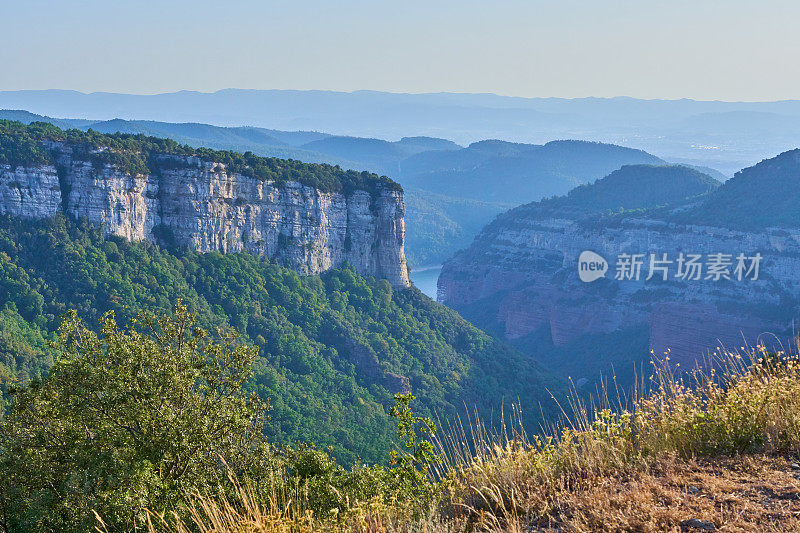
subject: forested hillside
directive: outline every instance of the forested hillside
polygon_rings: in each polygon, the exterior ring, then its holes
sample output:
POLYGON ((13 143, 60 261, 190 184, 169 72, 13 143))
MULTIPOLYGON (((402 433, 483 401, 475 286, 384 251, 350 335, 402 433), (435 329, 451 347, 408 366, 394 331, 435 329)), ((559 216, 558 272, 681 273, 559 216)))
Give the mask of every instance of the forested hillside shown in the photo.
POLYGON ((406 231, 405 250, 410 265, 434 265, 459 250, 467 247, 484 226, 499 214, 514 206, 510 204, 473 200, 440 195, 414 189, 405 189, 406 218, 405 216, 406 231))
POLYGON ((107 311, 114 311, 121 324, 145 310, 169 310, 179 298, 199 315, 199 325, 212 330, 217 327, 237 329, 243 341, 257 346, 259 353, 249 388, 273 404, 267 428, 268 441, 279 444, 300 440, 334 447, 335 455, 347 463, 359 458, 372 461, 386 460, 393 428, 386 414, 393 393, 411 388, 424 412, 446 414, 458 409, 477 407, 485 416, 500 409, 502 401, 520 400, 527 408, 529 424, 535 422, 540 402, 551 406, 545 387, 555 387, 534 363, 468 324, 453 311, 428 299, 416 289, 393 290, 387 282, 364 278, 348 267, 319 276, 303 277, 264 258, 246 254, 201 253, 161 249, 149 243, 132 243, 116 237, 104 237, 100 228, 61 217, 37 222, 0 217, 0 384, 5 392, 11 384, 42 376, 53 363, 48 348, 64 312, 73 308, 91 327, 107 311))
POLYGON ((800 207, 797 203, 800 193, 800 149, 793 149, 738 172, 697 208, 675 216, 675 220, 699 224, 716 225, 740 229, 753 230, 771 227, 800 227, 800 207))
POLYGON ((563 197, 554 199, 548 203, 553 206, 563 205, 571 208, 594 212, 644 209, 659 206, 672 205, 711 192, 721 184, 714 178, 695 169, 680 165, 626 165, 594 183, 577 187, 563 197))

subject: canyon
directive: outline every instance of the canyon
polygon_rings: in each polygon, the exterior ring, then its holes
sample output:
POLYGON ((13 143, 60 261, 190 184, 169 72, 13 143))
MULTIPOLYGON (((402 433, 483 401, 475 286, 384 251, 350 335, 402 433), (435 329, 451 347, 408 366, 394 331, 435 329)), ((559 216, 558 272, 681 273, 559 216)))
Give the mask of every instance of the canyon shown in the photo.
POLYGON ((460 253, 445 264, 438 285, 440 301, 458 310, 478 305, 493 305, 496 320, 505 338, 514 341, 545 327, 554 346, 564 346, 582 334, 608 333, 642 324, 648 325, 650 349, 659 356, 668 352, 674 361, 689 365, 702 354, 720 348, 737 349, 745 343, 756 344, 764 333, 784 334, 791 330, 791 319, 780 312, 800 294, 800 230, 773 230, 757 233, 749 233, 704 226, 680 226, 661 221, 629 219, 619 221, 616 227, 588 228, 573 220, 547 219, 500 230, 491 245, 478 251, 460 253), (708 251, 735 256, 743 252, 748 258, 759 252, 763 257, 758 279, 683 280, 674 278, 675 266, 666 282, 659 275, 646 281, 650 252, 660 258, 665 253, 673 261, 681 254, 708 251), (578 257, 583 250, 591 250, 611 261, 621 254, 645 254, 640 280, 615 280, 613 263, 607 276, 592 283, 582 283, 578 277, 578 257))

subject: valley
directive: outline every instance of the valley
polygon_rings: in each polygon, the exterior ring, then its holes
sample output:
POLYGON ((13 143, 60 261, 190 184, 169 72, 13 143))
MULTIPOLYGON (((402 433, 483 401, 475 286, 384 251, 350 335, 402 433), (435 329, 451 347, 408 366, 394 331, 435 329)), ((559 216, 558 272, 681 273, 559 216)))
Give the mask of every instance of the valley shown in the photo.
POLYGON ((452 415, 467 408, 489 413, 501 407, 505 392, 534 405, 549 404, 526 416, 526 424, 537 424, 551 408, 546 390, 560 390, 563 385, 512 347, 490 337, 410 285, 404 253, 403 191, 389 179, 328 166, 191 148, 163 139, 122 134, 64 131, 48 124, 25 125, 0 121, 0 287, 3 295, 0 335, 0 391, 5 404, 14 385, 44 378, 55 361, 48 347, 54 341, 64 313, 72 309, 92 327, 109 311, 125 324, 148 312, 166 312, 183 301, 206 329, 233 330, 259 352, 247 389, 273 405, 265 432, 275 446, 301 441, 330 447, 344 464, 386 457, 392 444, 391 424, 385 415, 394 394, 414 391, 425 414, 452 415))
POLYGON ((439 276, 442 269, 442 265, 433 265, 431 266, 424 266, 413 270, 410 277, 413 284, 424 294, 433 300, 437 299, 438 286, 437 285, 439 276))

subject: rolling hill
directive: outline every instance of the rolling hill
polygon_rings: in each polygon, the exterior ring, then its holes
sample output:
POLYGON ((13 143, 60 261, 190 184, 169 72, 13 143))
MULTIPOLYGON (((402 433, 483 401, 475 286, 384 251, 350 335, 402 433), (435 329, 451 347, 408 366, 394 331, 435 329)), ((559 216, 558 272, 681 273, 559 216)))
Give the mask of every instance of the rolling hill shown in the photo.
POLYGON ((458 151, 418 155, 403 167, 398 179, 407 187, 422 189, 439 194, 477 200, 520 204, 555 195, 564 194, 574 187, 600 178, 624 165, 639 164, 666 164, 663 160, 645 152, 619 146, 581 141, 553 141, 541 146, 491 141, 483 141, 458 151))
POLYGON ((784 153, 738 172, 703 203, 692 210, 675 216, 677 220, 700 224, 723 226, 740 229, 755 230, 770 227, 800 227, 800 149, 795 149, 784 153))

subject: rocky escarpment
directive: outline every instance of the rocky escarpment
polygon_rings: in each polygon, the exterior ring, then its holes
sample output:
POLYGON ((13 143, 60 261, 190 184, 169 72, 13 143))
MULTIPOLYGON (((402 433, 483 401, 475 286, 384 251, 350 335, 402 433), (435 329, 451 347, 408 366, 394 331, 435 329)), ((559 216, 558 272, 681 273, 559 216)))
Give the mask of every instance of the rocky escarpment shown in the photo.
POLYGON ((648 326, 650 348, 658 355, 669 350, 673 359, 686 363, 719 346, 738 348, 746 341, 754 345, 761 333, 787 333, 800 298, 800 230, 773 229, 755 234, 712 227, 679 225, 668 222, 633 218, 618 221, 612 226, 591 227, 573 220, 549 219, 524 222, 519 220, 511 227, 503 227, 489 239, 457 255, 444 265, 439 281, 439 300, 473 317, 475 308, 491 309, 484 317, 484 328, 493 320, 507 339, 518 339, 543 329, 556 346, 565 346, 585 334, 610 333, 643 324, 648 326), (680 253, 713 253, 763 255, 758 279, 684 280, 675 278, 676 264, 665 282, 660 273, 647 281, 650 252, 660 259, 665 252, 669 261, 678 259, 680 253), (578 278, 578 258, 583 250, 595 251, 609 262, 607 277, 586 284, 578 278), (615 280, 616 260, 620 254, 644 254, 640 280, 615 280))
MULTIPOLYGON (((674 189, 675 179, 661 195, 672 191, 671 207, 661 208, 633 205, 643 211, 618 212, 641 196, 636 191, 648 170, 642 167, 627 180, 612 176, 559 199, 526 205, 502 215, 485 229, 469 249, 460 252, 444 265, 439 281, 439 299, 479 325, 521 345, 534 346, 544 338, 544 353, 548 346, 574 350, 574 357, 602 358, 604 354, 591 351, 604 338, 626 338, 624 332, 647 335, 643 340, 658 357, 668 351, 672 360, 687 365, 720 347, 733 349, 762 342, 780 348, 779 339, 785 348, 800 315, 800 227, 769 227, 769 206, 740 215, 738 227, 692 222, 691 214, 701 212, 719 196, 730 196, 728 183, 707 194, 693 185, 692 190, 674 189), (579 255, 588 249, 608 261, 606 275, 587 283, 579 277, 579 255), (699 254, 703 270, 698 278, 680 275, 680 255, 699 254), (640 276, 617 275, 625 256, 640 255, 640 276), (753 265, 750 259, 760 253, 759 273, 735 273, 738 255, 744 253, 746 269, 753 265), (708 270, 715 254, 726 254, 725 276, 715 276, 708 270), (666 279, 660 269, 649 280, 651 253, 656 261, 666 258, 666 279), (586 208, 604 198, 601 211, 586 208)), ((781 192, 770 190, 773 163, 768 163, 762 173, 757 166, 741 174, 753 185, 747 190, 760 191, 763 197, 792 195, 795 208, 800 201, 795 189, 782 185, 781 192)), ((780 156, 782 169, 789 183, 800 184, 800 160, 790 153, 780 156), (789 158, 796 167, 787 168, 789 158)), ((652 205, 660 205, 658 195, 652 195, 652 205)), ((605 345, 610 350, 625 348, 605 345)))
POLYGON ((226 164, 190 155, 150 153, 146 172, 131 170, 93 156, 104 151, 102 146, 88 156, 65 142, 54 142, 47 145, 54 161, 17 164, 0 164, 0 212, 19 217, 42 218, 54 216, 60 211, 102 225, 106 232, 133 240, 168 242, 200 251, 247 252, 268 256, 304 274, 316 274, 349 262, 359 273, 386 279, 395 287, 409 286, 404 250, 404 202, 402 190, 381 181, 363 190, 351 187, 329 192, 298 181, 263 179, 230 169, 226 164))

